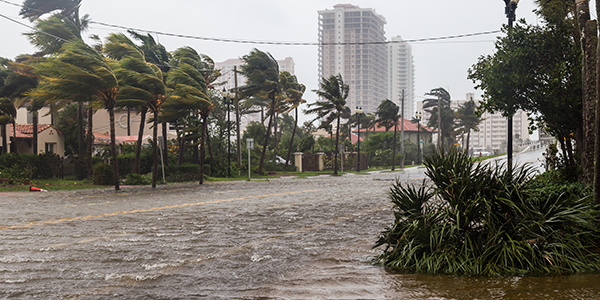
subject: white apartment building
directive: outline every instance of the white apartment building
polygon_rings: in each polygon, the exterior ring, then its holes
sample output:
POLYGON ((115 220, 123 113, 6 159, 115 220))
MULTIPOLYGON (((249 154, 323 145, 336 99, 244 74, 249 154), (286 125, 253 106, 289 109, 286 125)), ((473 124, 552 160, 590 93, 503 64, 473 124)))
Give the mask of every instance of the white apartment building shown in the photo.
MULTIPOLYGON (((237 79, 237 86, 239 87, 245 85, 247 79, 241 74, 239 72, 244 61, 238 58, 230 59, 221 62, 215 62, 215 68, 221 70, 221 76, 215 82, 225 82, 225 85, 219 89, 225 88, 228 90, 235 87, 235 76, 234 67, 238 70, 237 79)), ((286 71, 295 76, 295 64, 292 57, 287 57, 282 60, 277 60, 280 72, 286 71)), ((251 121, 261 122, 261 113, 253 113, 253 114, 242 115, 240 122, 242 132, 251 121)))
MULTIPOLYGON (((470 148, 477 148, 486 150, 492 152, 505 152, 507 141, 507 118, 498 113, 493 114, 486 112, 480 117, 484 119, 479 125, 479 131, 471 131, 469 145, 470 148)), ((518 151, 517 146, 519 142, 528 140, 530 136, 528 130, 529 122, 527 114, 520 110, 513 116, 513 148, 518 151)), ((474 100, 477 105, 481 100, 474 99, 474 93, 466 93, 466 100, 452 100, 451 106, 454 111, 468 101, 474 100)), ((423 113, 421 124, 425 125, 429 122, 430 114, 423 110, 423 101, 417 101, 417 110, 423 113)), ((437 138, 434 133, 434 138, 437 138)))
POLYGON ((415 104, 414 100, 415 90, 414 74, 415 72, 413 55, 412 54, 412 46, 406 42, 399 36, 392 38, 388 46, 388 91, 388 98, 400 107, 402 96, 404 99, 404 110, 402 113, 406 119, 412 119, 415 113, 415 104))
POLYGON ((383 16, 376 13, 374 9, 364 8, 349 4, 339 4, 334 6, 333 10, 329 9, 317 11, 319 15, 318 24, 319 28, 318 39, 320 44, 318 58, 319 78, 326 78, 332 75, 341 74, 345 83, 350 86, 350 92, 347 101, 347 106, 353 109, 357 106, 363 108, 364 112, 375 112, 379 103, 388 97, 388 61, 387 48, 384 27, 386 20, 383 16))

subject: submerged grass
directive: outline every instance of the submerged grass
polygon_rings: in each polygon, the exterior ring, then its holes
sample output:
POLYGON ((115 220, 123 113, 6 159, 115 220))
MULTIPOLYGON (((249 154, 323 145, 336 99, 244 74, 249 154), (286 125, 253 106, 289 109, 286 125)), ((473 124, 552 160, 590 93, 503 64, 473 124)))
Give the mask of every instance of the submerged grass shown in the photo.
POLYGON ((600 270, 600 257, 595 246, 600 239, 598 228, 598 212, 593 206, 588 190, 576 184, 550 184, 543 179, 532 179, 528 167, 515 168, 511 174, 502 166, 473 162, 465 153, 455 150, 450 153, 428 157, 426 175, 434 185, 427 187, 424 182, 421 186, 394 184, 388 195, 394 205, 395 222, 381 233, 375 247, 385 246, 383 253, 375 259, 387 267, 412 272, 494 276, 501 275, 549 274, 565 274, 596 271, 600 270))

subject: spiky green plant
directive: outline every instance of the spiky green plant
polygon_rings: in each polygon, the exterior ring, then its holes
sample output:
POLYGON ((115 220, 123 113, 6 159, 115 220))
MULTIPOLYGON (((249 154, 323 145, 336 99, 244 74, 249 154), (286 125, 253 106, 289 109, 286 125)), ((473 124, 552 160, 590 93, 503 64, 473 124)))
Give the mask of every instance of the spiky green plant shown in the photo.
POLYGON ((514 168, 511 173, 500 165, 472 162, 464 152, 455 149, 445 154, 434 154, 426 160, 426 174, 433 184, 427 187, 425 182, 419 187, 412 185, 403 186, 397 181, 390 190, 389 196, 395 207, 395 223, 382 232, 375 246, 387 246, 376 260, 387 267, 422 273, 438 273, 494 276, 499 275, 547 274, 565 274, 600 270, 600 257, 593 248, 600 235, 597 229, 598 215, 589 197, 583 196, 582 189, 567 188, 565 193, 555 193, 556 187, 551 191, 540 191, 538 185, 532 183, 531 170, 527 167, 514 168))

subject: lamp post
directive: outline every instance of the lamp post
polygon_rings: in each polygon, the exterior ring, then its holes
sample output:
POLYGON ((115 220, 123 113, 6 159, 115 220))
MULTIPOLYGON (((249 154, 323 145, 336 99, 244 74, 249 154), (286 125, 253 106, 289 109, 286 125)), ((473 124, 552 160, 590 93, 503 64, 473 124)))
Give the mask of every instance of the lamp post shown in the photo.
POLYGON ((356 106, 355 113, 357 114, 358 132, 357 137, 358 135, 357 142, 357 148, 358 152, 357 161, 357 172, 360 172, 360 166, 361 168, 360 161, 360 119, 361 115, 363 112, 362 107, 358 108, 360 107, 356 106))
POLYGON ((231 100, 230 102, 228 98, 233 98, 235 94, 227 92, 227 91, 224 87, 221 93, 225 104, 227 104, 227 135, 228 135, 227 139, 228 161, 228 177, 231 177, 231 163, 230 142, 230 108, 231 100))
MULTIPOLYGON (((509 173, 512 173, 512 165, 513 143, 513 117, 512 111, 508 118, 507 123, 507 166, 509 173)), ((513 21, 515 20, 516 14, 515 14, 517 6, 519 0, 503 0, 505 3, 505 13, 508 20, 508 24, 509 28, 513 27, 513 21)), ((510 34, 510 28, 508 33, 510 34)))
POLYGON ((417 165, 420 165, 421 163, 421 158, 420 149, 421 145, 420 134, 420 123, 422 115, 422 113, 420 112, 416 112, 415 117, 416 122, 417 120, 417 165))

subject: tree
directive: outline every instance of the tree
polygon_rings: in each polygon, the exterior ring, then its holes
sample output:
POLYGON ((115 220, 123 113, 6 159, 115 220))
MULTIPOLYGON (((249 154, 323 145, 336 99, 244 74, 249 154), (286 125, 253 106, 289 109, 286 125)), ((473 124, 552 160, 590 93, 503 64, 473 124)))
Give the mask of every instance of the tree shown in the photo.
POLYGON ((433 89, 428 93, 424 94, 427 96, 433 96, 436 98, 428 98, 423 101, 423 109, 430 113, 431 117, 428 126, 438 130, 438 147, 440 151, 443 151, 443 143, 444 139, 451 139, 453 130, 452 126, 454 119, 454 115, 452 110, 450 107, 451 101, 451 97, 448 91, 441 87, 433 89), (433 121, 437 118, 437 122, 433 121))
POLYGON ((2 150, 1 154, 7 153, 7 138, 8 136, 6 132, 6 125, 10 123, 14 123, 17 114, 16 109, 13 103, 10 99, 6 98, 0 98, 0 120, 2 143, 2 150))
MULTIPOLYGON (((158 137, 158 115, 167 97, 168 90, 163 82, 163 74, 161 69, 154 64, 146 62, 142 52, 138 49, 132 41, 123 34, 112 34, 108 37, 107 42, 104 46, 105 52, 108 56, 119 60, 119 64, 115 68, 114 72, 117 77, 119 82, 120 90, 116 100, 122 105, 130 107, 146 107, 149 111, 153 113, 153 137, 152 144, 154 152, 154 158, 152 180, 152 187, 156 188, 159 156, 157 143, 158 137)), ((139 126, 143 127, 144 123, 139 126)), ((138 140, 138 144, 142 141, 138 140)))
POLYGON ((271 117, 268 124, 258 169, 258 173, 262 174, 263 165, 272 126, 274 120, 277 95, 281 92, 284 78, 280 77, 278 62, 273 58, 271 54, 255 49, 248 54, 242 57, 244 63, 241 67, 241 72, 247 77, 246 85, 239 88, 243 96, 253 96, 258 95, 261 97, 271 99, 271 110, 269 114, 271 117))
MULTIPOLYGON (((395 170, 395 165, 396 143, 397 145, 396 139, 398 123, 399 119, 401 116, 399 112, 400 108, 394 103, 387 99, 380 103, 377 109, 376 114, 378 118, 377 121, 386 128, 386 131, 389 131, 389 128, 394 127, 394 136, 393 140, 392 153, 392 166, 391 171, 395 170)), ((400 165, 404 165, 403 163, 400 165)))
POLYGON ((462 134, 467 133, 466 145, 463 149, 469 150, 469 146, 470 136, 471 131, 479 131, 478 125, 484 120, 481 117, 481 112, 477 111, 477 105, 473 100, 469 100, 459 107, 456 112, 456 116, 458 120, 457 126, 462 134))
MULTIPOLYGON (((89 18, 87 14, 80 18, 79 9, 82 0, 24 0, 20 14, 23 18, 27 18, 31 22, 38 20, 36 28, 33 32, 26 34, 34 46, 38 48, 42 51, 42 55, 52 54, 59 51, 65 41, 82 40, 82 32, 88 28, 89 18), (55 12, 57 13, 47 20, 40 20, 41 17, 55 12), (54 37, 50 36, 44 33, 51 33, 54 37)), ((79 100, 78 103, 78 154, 83 156, 84 150, 84 134, 83 125, 84 121, 83 112, 84 108, 83 101, 79 100)), ((91 162, 91 132, 88 132, 88 162, 91 162)), ((91 127, 92 118, 88 118, 88 126, 91 127)), ((92 109, 90 106, 88 115, 92 115, 92 109)))
POLYGON ((114 108, 119 89, 118 80, 111 66, 118 66, 117 62, 106 59, 93 48, 79 41, 74 41, 63 45, 60 54, 46 62, 39 63, 34 66, 35 73, 41 78, 41 84, 34 90, 30 92, 29 96, 42 100, 46 103, 60 104, 62 99, 78 98, 91 101, 93 105, 101 106, 109 112, 112 160, 115 180, 115 190, 119 190, 119 176, 115 135, 114 108))
POLYGON ((562 24, 539 26, 527 25, 521 22, 514 26, 508 35, 495 43, 496 50, 494 54, 480 57, 477 63, 470 68, 468 77, 483 91, 483 100, 480 104, 482 109, 489 112, 501 112, 505 116, 513 114, 518 108, 528 113, 538 128, 544 128, 560 142, 567 165, 574 169, 576 164, 571 141, 573 137, 578 148, 583 144, 582 97, 581 51, 569 27, 562 24))
POLYGON ((313 120, 321 119, 321 123, 320 128, 326 128, 330 126, 332 122, 337 121, 335 146, 333 150, 335 158, 334 171, 334 175, 337 175, 338 165, 337 159, 339 140, 340 118, 346 107, 346 98, 348 97, 350 86, 344 83, 342 76, 340 74, 336 75, 332 75, 328 78, 321 78, 318 90, 312 90, 320 97, 316 102, 308 104, 308 109, 304 111, 307 114, 317 113, 317 117, 313 120))

